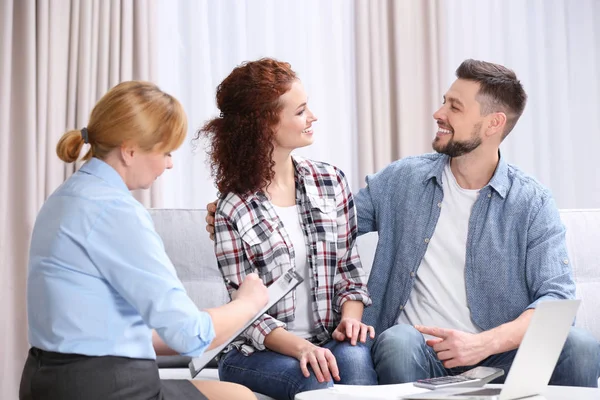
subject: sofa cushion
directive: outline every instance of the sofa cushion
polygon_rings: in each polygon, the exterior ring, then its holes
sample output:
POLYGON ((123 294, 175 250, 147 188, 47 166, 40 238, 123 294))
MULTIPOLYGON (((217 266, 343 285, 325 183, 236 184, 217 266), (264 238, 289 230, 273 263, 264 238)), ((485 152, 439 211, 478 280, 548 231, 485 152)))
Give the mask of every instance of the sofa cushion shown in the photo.
POLYGON ((218 269, 214 250, 214 246, 205 229, 206 224, 204 219, 206 214, 205 210, 163 209, 153 209, 149 212, 153 218, 156 230, 161 237, 165 246, 166 251, 175 267, 179 278, 182 282, 189 296, 199 308, 204 309, 219 306, 229 301, 229 296, 225 287, 221 274, 218 269))
POLYGON ((561 218, 567 230, 566 237, 568 252, 577 288, 577 297, 583 299, 578 313, 576 325, 587 330, 600 340, 600 293, 600 209, 588 209, 586 210, 561 210, 561 218))
MULTIPOLYGON (((177 270, 179 276, 193 301, 201 308, 209 308, 228 302, 228 295, 217 267, 213 244, 205 230, 206 210, 162 209, 154 209, 149 211, 154 219, 156 229, 163 240, 166 250, 177 270)), ((600 339, 600 296, 600 210, 587 209, 589 210, 561 210, 561 218, 567 229, 567 246, 577 288, 577 296, 583 300, 582 304, 578 313, 576 325, 590 331, 596 338, 600 339)), ((370 273, 378 237, 376 232, 359 237, 357 244, 364 268, 370 273)))
MULTIPOLYGON (((189 296, 200 309, 210 308, 222 305, 229 301, 229 297, 218 268, 214 251, 214 246, 205 229, 206 210, 164 209, 150 209, 149 211, 154 221, 156 231, 162 238, 166 251, 175 267, 179 278, 182 282, 189 296)), ((162 356, 157 358, 160 369, 159 371, 161 379, 190 379, 190 373, 187 367, 190 357, 178 356, 162 356)), ((195 379, 202 380, 218 380, 218 372, 216 368, 216 364, 213 360, 195 379)), ((255 393, 259 400, 270 400, 270 397, 255 393)))

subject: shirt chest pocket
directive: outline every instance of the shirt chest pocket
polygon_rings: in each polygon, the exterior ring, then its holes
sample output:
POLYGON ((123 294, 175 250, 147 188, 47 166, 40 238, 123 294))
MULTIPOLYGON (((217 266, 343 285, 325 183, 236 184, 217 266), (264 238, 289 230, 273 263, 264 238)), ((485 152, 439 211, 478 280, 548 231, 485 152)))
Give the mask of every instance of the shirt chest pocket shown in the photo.
POLYGON ((309 195, 310 213, 314 224, 315 234, 318 241, 333 242, 334 244, 337 240, 337 216, 336 203, 334 198, 321 197, 309 195))
POLYGON ((240 236, 244 244, 244 250, 249 261, 255 268, 258 268, 261 275, 272 271, 277 267, 285 263, 283 259, 287 260, 289 265, 289 257, 286 245, 278 231, 277 231, 273 222, 261 216, 253 221, 249 221, 240 227, 240 236))

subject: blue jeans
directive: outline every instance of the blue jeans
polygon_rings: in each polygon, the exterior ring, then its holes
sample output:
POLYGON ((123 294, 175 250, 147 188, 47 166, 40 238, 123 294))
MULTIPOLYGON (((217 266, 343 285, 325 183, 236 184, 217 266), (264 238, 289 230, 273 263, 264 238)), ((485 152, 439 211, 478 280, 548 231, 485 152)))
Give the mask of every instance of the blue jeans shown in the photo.
MULTIPOLYGON (((305 378, 301 371, 299 361, 295 358, 271 351, 258 351, 249 356, 245 356, 235 348, 223 356, 219 362, 219 375, 221 380, 241 384, 258 393, 266 395, 278 400, 288 399, 293 400, 296 394, 301 392, 327 388, 333 386, 333 381, 319 383, 309 366, 310 378, 305 378)), ((377 376, 374 369, 369 349, 366 345, 359 343, 354 347, 348 342, 340 342, 332 340, 321 346, 329 349, 335 357, 340 373, 341 381, 335 384, 372 385, 377 385, 377 376)))
MULTIPOLYGON (((457 375, 475 366, 448 369, 444 367, 434 351, 426 344, 423 335, 409 325, 399 324, 388 329, 378 336, 372 348, 373 360, 379 379, 379 384, 393 384, 411 382, 422 379, 447 375, 457 375)), ((600 344, 591 334, 578 328, 572 327, 549 383, 555 385, 597 387, 600 374, 600 344)), ((494 383, 503 383, 513 361, 516 350, 493 355, 476 365, 501 368, 505 371, 505 375, 495 380, 494 383)))

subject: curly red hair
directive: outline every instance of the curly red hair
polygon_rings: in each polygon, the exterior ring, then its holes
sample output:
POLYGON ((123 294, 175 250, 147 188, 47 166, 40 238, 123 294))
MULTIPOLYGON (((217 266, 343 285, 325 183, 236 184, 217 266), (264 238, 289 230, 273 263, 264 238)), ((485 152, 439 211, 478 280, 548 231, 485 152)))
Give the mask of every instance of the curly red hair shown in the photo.
POLYGON ((298 78, 289 63, 283 62, 268 58, 244 63, 234 69, 217 88, 216 97, 217 106, 221 112, 220 116, 207 122, 198 132, 196 139, 205 136, 209 138, 208 154, 210 158, 211 173, 221 194, 233 193, 244 196, 265 188, 274 176, 272 155, 274 150, 273 141, 274 129, 279 122, 279 115, 283 107, 279 97, 290 90, 292 83, 298 78))

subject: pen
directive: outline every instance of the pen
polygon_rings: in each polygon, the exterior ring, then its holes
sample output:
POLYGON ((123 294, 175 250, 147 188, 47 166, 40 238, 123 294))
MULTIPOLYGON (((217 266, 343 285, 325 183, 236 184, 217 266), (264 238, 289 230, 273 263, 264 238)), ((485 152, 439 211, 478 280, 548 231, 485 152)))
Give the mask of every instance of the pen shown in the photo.
POLYGON ((225 284, 235 290, 239 290, 239 286, 238 285, 227 278, 224 279, 225 284))

